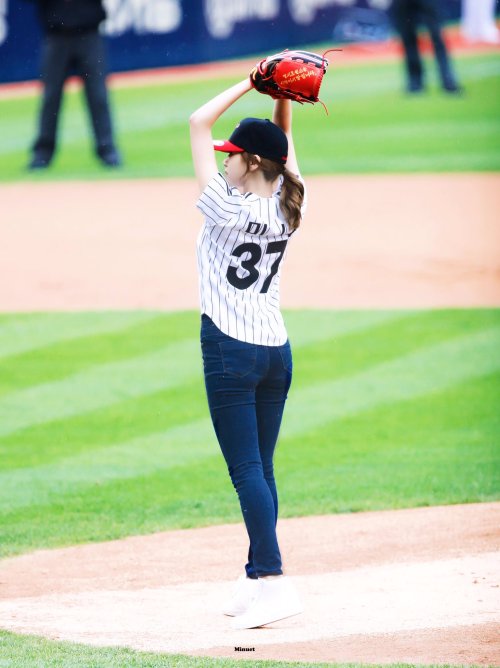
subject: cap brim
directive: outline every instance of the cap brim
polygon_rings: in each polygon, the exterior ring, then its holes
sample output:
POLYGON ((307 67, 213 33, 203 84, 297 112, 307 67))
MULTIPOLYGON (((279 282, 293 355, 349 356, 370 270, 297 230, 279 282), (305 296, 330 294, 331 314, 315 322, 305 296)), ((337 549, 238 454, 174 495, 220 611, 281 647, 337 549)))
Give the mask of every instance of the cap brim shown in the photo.
POLYGON ((227 140, 213 140, 213 146, 214 150, 219 151, 230 153, 238 153, 244 152, 244 149, 235 145, 227 140))

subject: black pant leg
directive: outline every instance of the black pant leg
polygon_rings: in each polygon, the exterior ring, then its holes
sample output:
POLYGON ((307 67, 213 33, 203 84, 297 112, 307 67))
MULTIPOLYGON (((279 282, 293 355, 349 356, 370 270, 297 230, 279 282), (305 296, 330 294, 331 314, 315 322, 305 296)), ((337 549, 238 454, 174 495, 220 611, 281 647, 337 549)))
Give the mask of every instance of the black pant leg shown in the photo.
POLYGON ((43 86, 43 91, 38 122, 38 133, 33 148, 34 154, 50 160, 56 148, 57 130, 64 84, 66 78, 68 74, 71 57, 70 43, 65 36, 47 34, 44 40, 42 48, 42 70, 41 75, 43 86))
POLYGON ((430 35, 432 42, 442 87, 448 89, 455 88, 457 85, 445 43, 442 36, 440 17, 436 4, 430 0, 420 0, 422 8, 422 19, 430 35))
POLYGON ((106 83, 106 74, 107 70, 104 40, 96 30, 78 37, 78 64, 84 85, 84 89, 93 128, 97 153, 102 156, 111 150, 115 150, 111 116, 106 83))
POLYGON ((413 89, 417 89, 423 86, 423 68, 418 47, 418 37, 417 28, 418 26, 416 8, 411 0, 394 0, 391 13, 394 25, 400 36, 404 51, 405 63, 408 87, 413 89))

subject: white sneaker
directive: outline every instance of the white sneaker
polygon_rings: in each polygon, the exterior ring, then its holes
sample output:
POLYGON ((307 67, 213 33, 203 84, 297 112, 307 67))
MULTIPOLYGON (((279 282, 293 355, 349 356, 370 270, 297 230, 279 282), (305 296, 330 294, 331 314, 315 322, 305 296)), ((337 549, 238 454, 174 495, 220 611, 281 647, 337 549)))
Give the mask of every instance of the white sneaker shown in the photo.
POLYGON ((252 579, 242 575, 237 581, 234 586, 232 597, 226 604, 222 611, 224 615, 231 616, 236 616, 244 613, 252 603, 258 591, 258 587, 259 583, 258 579, 252 579))
POLYGON ((236 617, 231 623, 232 629, 248 629, 265 625, 302 613, 303 608, 295 587, 288 577, 284 576, 269 578, 261 578, 257 581, 259 585, 256 598, 246 612, 236 617))

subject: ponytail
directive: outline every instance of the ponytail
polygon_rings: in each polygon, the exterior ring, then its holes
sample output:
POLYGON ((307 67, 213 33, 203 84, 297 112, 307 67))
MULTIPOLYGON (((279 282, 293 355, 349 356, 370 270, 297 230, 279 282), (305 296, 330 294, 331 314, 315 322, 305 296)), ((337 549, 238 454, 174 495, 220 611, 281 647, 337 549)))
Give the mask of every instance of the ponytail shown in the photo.
POLYGON ((291 172, 284 167, 283 176, 283 182, 280 195, 280 207, 291 229, 295 230, 299 227, 301 220, 301 210, 304 199, 304 187, 302 182, 291 172))
MULTIPOLYGON (((280 208, 289 226, 292 230, 296 230, 299 226, 301 221, 301 210, 304 199, 304 185, 298 178, 283 165, 265 158, 259 158, 259 164, 264 176, 267 181, 274 181, 280 174, 283 178, 280 196, 280 208)), ((256 160, 254 155, 243 151, 242 156, 246 163, 248 168, 256 160)))

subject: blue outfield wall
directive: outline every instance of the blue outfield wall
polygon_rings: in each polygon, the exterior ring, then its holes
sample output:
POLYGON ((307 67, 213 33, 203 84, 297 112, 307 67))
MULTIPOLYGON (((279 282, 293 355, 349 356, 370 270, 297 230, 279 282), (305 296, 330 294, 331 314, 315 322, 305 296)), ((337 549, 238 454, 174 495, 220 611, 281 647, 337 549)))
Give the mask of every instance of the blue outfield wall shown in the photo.
MULTIPOLYGON (((392 0, 105 0, 109 18, 101 28, 107 37, 110 72, 201 63, 275 51, 317 42, 383 41, 392 33, 387 11, 392 0)), ((0 0, 0 83, 36 79, 39 75, 41 34, 36 15, 35 3, 24 0, 0 0)), ((444 20, 457 20, 460 15, 461 0, 440 0, 444 20)))

